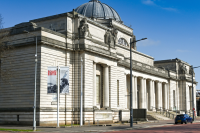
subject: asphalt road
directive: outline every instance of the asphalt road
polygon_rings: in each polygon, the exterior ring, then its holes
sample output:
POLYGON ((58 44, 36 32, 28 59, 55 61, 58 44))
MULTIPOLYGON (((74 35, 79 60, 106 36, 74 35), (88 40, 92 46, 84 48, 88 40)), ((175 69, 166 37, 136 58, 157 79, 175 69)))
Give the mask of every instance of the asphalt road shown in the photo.
POLYGON ((185 124, 171 125, 160 127, 148 128, 136 130, 125 130, 110 132, 105 132, 108 133, 174 133, 172 132, 179 133, 200 133, 200 123, 195 123, 193 124, 185 124))
MULTIPOLYGON (((140 132, 144 133, 146 132, 150 133, 157 132, 155 133, 166 132, 177 132, 175 133, 184 132, 200 132, 200 118, 196 119, 196 123, 198 120, 198 123, 189 124, 191 123, 186 124, 182 124, 174 125, 174 120, 168 120, 156 122, 157 123, 151 122, 138 124, 134 124, 132 129, 129 126, 129 124, 121 125, 105 126, 107 127, 99 126, 93 126, 87 127, 89 126, 77 127, 58 128, 41 127, 37 127, 37 133, 59 133, 57 132, 64 133, 62 132, 72 133, 76 132, 79 133, 83 133, 87 132, 94 133, 99 133, 103 132, 112 133, 142 133, 140 132)), ((32 128, 33 127, 22 126, 18 126, 0 125, 0 128, 13 129, 26 129, 31 130, 32 128)), ((7 133, 9 132, 1 131, 0 132, 1 133, 7 133)))

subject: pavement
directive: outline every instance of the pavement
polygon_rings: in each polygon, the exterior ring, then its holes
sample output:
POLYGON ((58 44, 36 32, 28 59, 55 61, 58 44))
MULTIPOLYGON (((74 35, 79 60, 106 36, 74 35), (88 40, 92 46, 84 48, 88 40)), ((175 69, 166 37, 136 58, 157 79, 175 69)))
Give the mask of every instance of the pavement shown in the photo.
MULTIPOLYGON (((38 126, 37 128, 37 132, 40 133, 47 133, 52 132, 50 133, 57 132, 66 132, 71 133, 76 132, 80 133, 87 132, 93 133, 92 132, 96 133, 99 132, 116 132, 114 131, 121 132, 129 131, 133 132, 133 130, 137 130, 137 132, 141 132, 141 130, 153 128, 157 128, 167 126, 174 126, 174 120, 163 120, 161 121, 152 121, 143 123, 135 124, 134 123, 133 128, 130 128, 130 124, 129 123, 123 124, 112 124, 112 126, 97 126, 93 125, 89 126, 86 125, 81 127, 80 126, 72 127, 62 127, 58 128, 54 127, 42 127, 38 126)), ((32 126, 20 126, 14 125, 0 125, 0 128, 11 129, 17 129, 28 130, 32 130, 32 126)), ((200 118, 198 118, 194 121, 194 125, 196 123, 199 123, 200 125, 200 118)), ((8 132, 2 131, 0 131, 0 133, 6 133, 8 132)), ((177 125, 181 125, 183 124, 179 124, 177 125)), ((192 124, 188 124, 186 125, 190 125, 192 124)))

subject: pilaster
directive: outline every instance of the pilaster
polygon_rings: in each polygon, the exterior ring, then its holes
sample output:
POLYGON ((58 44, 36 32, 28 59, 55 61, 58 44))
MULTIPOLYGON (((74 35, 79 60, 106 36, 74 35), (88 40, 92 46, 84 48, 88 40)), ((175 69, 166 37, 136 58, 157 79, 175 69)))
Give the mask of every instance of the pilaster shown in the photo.
POLYGON ((93 66, 93 106, 96 106, 96 64, 94 61, 93 66))
POLYGON ((109 67, 107 65, 103 65, 103 74, 104 72, 103 77, 103 106, 104 108, 108 108, 109 106, 109 69, 108 71, 109 67))

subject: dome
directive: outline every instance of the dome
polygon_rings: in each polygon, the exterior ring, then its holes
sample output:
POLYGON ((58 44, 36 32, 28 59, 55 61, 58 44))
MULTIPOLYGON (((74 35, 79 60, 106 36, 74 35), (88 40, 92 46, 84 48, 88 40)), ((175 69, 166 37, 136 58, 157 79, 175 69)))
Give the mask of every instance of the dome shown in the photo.
POLYGON ((121 21, 121 19, 117 12, 111 7, 103 3, 102 3, 98 0, 90 0, 89 2, 82 5, 76 8, 75 11, 80 14, 89 18, 106 19, 113 19, 117 21, 121 21))

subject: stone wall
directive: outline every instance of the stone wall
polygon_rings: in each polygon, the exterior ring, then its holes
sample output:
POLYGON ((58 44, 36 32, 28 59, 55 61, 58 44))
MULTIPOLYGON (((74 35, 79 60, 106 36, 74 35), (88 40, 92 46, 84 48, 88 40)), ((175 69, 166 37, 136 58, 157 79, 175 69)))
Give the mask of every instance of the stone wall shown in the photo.
MULTIPOLYGON (((23 47, 19 47, 12 49, 11 54, 6 60, 10 60, 12 62, 7 62, 2 60, 1 69, 5 69, 9 70, 11 75, 9 80, 5 82, 1 82, 0 95, 0 123, 15 124, 19 123, 24 124, 29 123, 30 125, 30 119, 34 118, 33 117, 33 104, 34 94, 35 64, 35 48, 34 44, 29 46, 23 47), (18 122, 17 117, 19 117, 19 121, 18 122)), ((38 81, 37 88, 37 96, 39 99, 40 95, 40 75, 37 75, 37 83, 38 81)), ((38 60, 40 63, 41 59, 41 53, 40 55, 41 48, 42 47, 38 46, 38 60)), ((40 66, 38 66, 37 72, 40 73, 40 66)), ((40 105, 40 101, 38 100, 36 104, 39 106, 40 105)), ((39 116, 38 113, 37 116, 39 116)))

